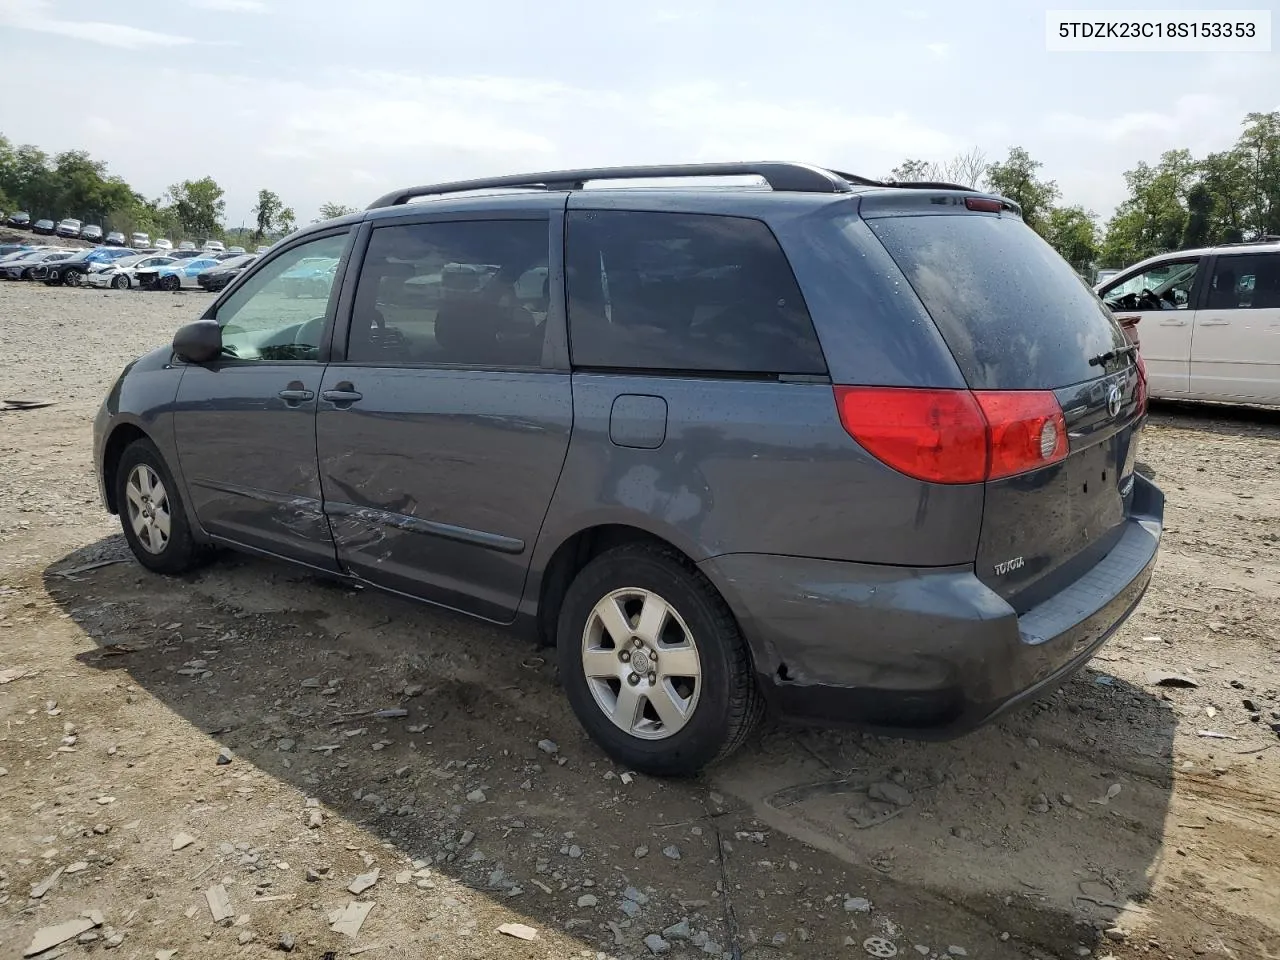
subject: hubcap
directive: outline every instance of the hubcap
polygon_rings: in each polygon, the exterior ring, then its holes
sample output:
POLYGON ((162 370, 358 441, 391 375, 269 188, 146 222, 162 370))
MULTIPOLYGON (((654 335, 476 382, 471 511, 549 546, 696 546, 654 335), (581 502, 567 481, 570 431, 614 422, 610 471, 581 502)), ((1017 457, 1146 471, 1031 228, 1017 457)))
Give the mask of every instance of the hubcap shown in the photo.
POLYGON ((681 730, 693 715, 701 690, 701 665, 696 643, 685 622, 668 602, 651 591, 638 588, 621 588, 602 598, 591 611, 582 640, 582 661, 587 682, 596 703, 615 725, 634 737, 649 740, 666 739, 681 730))
POLYGON ((171 524, 170 505, 165 488, 157 473, 147 464, 139 464, 131 470, 126 486, 126 496, 129 521, 138 540, 145 550, 153 554, 160 554, 169 543, 171 524))

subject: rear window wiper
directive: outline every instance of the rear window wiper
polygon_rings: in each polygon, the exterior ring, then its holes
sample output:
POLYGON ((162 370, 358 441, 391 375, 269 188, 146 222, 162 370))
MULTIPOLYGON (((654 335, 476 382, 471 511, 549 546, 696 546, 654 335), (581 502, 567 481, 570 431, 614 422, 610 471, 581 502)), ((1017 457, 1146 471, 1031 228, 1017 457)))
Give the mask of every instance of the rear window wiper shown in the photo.
POLYGON ((1089 365, 1094 366, 1101 366, 1115 359, 1136 353, 1138 347, 1132 343, 1127 345, 1095 356, 1089 360, 1089 365))

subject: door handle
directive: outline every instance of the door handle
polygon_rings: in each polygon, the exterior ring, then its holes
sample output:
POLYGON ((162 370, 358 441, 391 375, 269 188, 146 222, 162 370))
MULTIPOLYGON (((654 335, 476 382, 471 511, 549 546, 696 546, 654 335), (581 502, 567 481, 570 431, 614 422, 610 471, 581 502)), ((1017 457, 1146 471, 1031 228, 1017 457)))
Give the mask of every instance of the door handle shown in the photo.
POLYGON ((1187 326, 1187 320, 1177 319, 1165 319, 1159 321, 1159 325, 1163 326, 1178 327, 1187 326))
POLYGON ((339 382, 334 388, 321 392, 321 398, 337 405, 348 405, 362 399, 362 394, 354 389, 354 385, 348 381, 339 382))
POLYGON ((1206 319, 1198 322, 1202 326, 1222 326, 1229 325, 1230 321, 1226 319, 1206 319))
POLYGON ((279 391, 277 396, 291 406, 314 399, 315 393, 307 388, 299 381, 293 381, 286 388, 279 391))

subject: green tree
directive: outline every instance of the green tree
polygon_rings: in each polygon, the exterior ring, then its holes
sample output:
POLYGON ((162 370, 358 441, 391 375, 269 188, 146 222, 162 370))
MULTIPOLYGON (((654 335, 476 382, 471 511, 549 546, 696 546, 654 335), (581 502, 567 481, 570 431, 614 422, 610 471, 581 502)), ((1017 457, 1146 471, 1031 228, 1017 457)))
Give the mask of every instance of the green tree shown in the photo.
POLYGON ((1024 221, 1043 236, 1046 232, 1050 213, 1060 194, 1056 181, 1038 179, 1037 174, 1043 164, 1032 159, 1027 151, 1020 147, 1011 147, 1005 161, 991 164, 987 169, 986 175, 990 190, 1019 204, 1024 221))
POLYGON ((258 192, 258 201, 253 210, 256 220, 256 225, 253 234, 253 242, 259 242, 265 238, 286 235, 296 229, 296 217, 292 208, 285 207, 280 197, 274 192, 264 188, 258 192))
POLYGON ((168 205, 178 232, 194 238, 212 238, 220 236, 225 212, 224 190, 211 177, 207 176, 198 180, 188 180, 172 185, 168 191, 168 205))
POLYGON ((1095 263, 1099 253, 1097 215, 1092 211, 1087 211, 1079 205, 1055 208, 1050 211, 1045 226, 1044 237, 1063 258, 1079 271, 1083 271, 1095 263))
POLYGON ((356 208, 342 204, 333 202, 326 202, 319 207, 319 217, 312 222, 318 223, 323 221, 334 219, 357 212, 356 208))
POLYGON ((1267 113, 1250 112, 1245 119, 1245 128, 1236 148, 1248 177, 1249 206, 1245 216, 1247 227, 1253 235, 1280 235, 1280 110, 1267 113))

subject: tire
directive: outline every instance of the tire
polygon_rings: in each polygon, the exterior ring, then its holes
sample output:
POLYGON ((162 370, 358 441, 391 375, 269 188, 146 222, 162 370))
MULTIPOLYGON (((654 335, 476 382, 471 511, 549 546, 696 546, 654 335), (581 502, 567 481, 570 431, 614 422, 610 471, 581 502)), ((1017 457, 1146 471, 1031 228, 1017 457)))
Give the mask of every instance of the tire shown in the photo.
POLYGON ((82 275, 80 271, 73 269, 68 269, 62 276, 62 280, 65 285, 77 288, 80 284, 82 275))
POLYGON ((111 286, 115 289, 129 289, 130 285, 130 281, 128 276, 124 274, 120 274, 112 279, 111 286))
POLYGON ((126 541, 138 562, 151 571, 169 575, 182 574, 198 567, 207 559, 208 551, 194 539, 177 486, 160 453, 149 439, 138 439, 129 445, 121 455, 114 480, 117 507, 126 541), (138 522, 140 512, 146 522, 138 522))
POLYGON ((590 737, 613 759, 628 768, 656 776, 689 776, 730 754, 745 741, 763 714, 763 701, 755 680, 748 647, 729 607, 707 579, 677 551, 662 545, 645 543, 620 546, 596 556, 579 572, 566 593, 556 630, 560 677, 573 710, 590 737), (600 611, 619 610, 630 620, 615 619, 615 633, 640 629, 646 639, 616 639, 604 625, 600 611), (652 621, 665 623, 657 644, 638 616, 656 603, 652 621), (629 686, 637 693, 623 701, 624 708, 635 702, 635 710, 615 721, 620 695, 629 686), (654 704, 662 703, 669 721, 663 721, 654 704), (645 677, 633 670, 639 657, 645 677), (588 679, 588 660, 593 664, 594 679, 588 679))
POLYGON ((171 275, 160 278, 160 288, 165 291, 172 292, 177 290, 181 287, 181 282, 178 277, 171 275))

